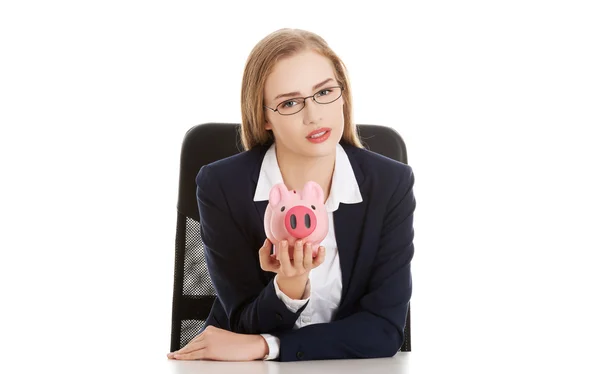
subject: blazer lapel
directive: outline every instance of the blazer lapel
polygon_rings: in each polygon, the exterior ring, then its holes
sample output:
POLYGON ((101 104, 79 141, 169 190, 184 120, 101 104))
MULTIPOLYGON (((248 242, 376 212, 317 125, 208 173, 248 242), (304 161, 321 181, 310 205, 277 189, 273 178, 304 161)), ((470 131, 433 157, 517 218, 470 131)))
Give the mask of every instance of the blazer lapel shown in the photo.
POLYGON ((268 204, 268 201, 255 201, 254 204, 256 213, 258 214, 258 218, 257 222, 259 225, 259 232, 262 232, 264 237, 266 238, 266 234, 264 231, 264 219, 266 208, 268 204))
POLYGON ((348 156, 361 192, 363 202, 354 204, 348 204, 340 203, 338 209, 333 213, 334 219, 334 226, 342 276, 342 292, 341 303, 339 309, 343 307, 348 293, 354 272, 361 242, 362 242, 363 228, 366 217, 366 213, 368 204, 369 192, 365 190, 365 177, 360 164, 357 159, 354 148, 342 144, 348 156))
MULTIPOLYGON (((252 183, 251 193, 253 197, 256 189, 259 177, 260 171, 264 157, 270 145, 271 144, 267 144, 256 148, 256 162, 254 162, 254 169, 252 172, 252 183)), ((264 201, 253 201, 253 205, 254 205, 257 216, 257 221, 255 221, 257 225, 256 229, 262 233, 261 238, 261 246, 263 241, 266 237, 266 233, 264 231, 264 217, 267 205, 268 205, 268 200, 264 201)))

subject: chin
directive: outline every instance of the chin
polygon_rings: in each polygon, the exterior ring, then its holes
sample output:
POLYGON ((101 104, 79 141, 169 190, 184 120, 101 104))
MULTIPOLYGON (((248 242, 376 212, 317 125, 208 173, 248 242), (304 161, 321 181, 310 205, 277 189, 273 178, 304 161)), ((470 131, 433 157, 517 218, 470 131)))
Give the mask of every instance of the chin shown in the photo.
POLYGON ((303 152, 306 156, 317 157, 321 157, 328 156, 332 154, 335 154, 336 150, 337 142, 331 138, 326 141, 322 143, 318 144, 314 144, 308 143, 303 147, 303 152))

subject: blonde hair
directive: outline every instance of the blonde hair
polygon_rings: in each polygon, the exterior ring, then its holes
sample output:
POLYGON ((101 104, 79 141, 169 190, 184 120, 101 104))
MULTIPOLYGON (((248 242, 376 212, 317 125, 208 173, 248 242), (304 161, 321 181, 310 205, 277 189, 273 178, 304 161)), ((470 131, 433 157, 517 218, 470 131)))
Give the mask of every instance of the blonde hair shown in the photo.
POLYGON ((241 137, 244 148, 248 150, 258 145, 266 144, 274 141, 273 134, 265 129, 264 94, 265 83, 274 66, 280 59, 285 58, 306 50, 314 51, 329 59, 333 64, 335 78, 344 89, 342 94, 344 102, 343 114, 344 118, 344 128, 341 141, 358 147, 363 148, 358 136, 355 123, 353 123, 351 90, 344 63, 320 36, 306 30, 284 28, 276 31, 263 38, 252 50, 247 60, 243 74, 241 96, 241 112, 242 116, 241 137))

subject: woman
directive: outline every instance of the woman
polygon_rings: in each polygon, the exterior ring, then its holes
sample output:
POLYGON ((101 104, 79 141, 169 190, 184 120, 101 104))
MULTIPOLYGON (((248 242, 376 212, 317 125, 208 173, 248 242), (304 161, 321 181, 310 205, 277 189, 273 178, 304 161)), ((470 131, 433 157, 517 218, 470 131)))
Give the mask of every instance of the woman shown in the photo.
POLYGON ((185 347, 167 356, 176 359, 245 360, 272 359, 283 361, 326 359, 387 357, 395 355, 403 343, 405 322, 412 289, 410 266, 413 255, 413 216, 415 201, 412 190, 414 178, 410 167, 364 149, 360 143, 352 117, 351 89, 343 63, 320 36, 301 30, 282 29, 271 34, 258 43, 248 58, 242 82, 242 138, 246 151, 203 167, 197 177, 197 195, 208 269, 217 293, 217 299, 206 322, 206 328, 185 347), (286 242, 282 242, 276 256, 271 255, 272 247, 264 232, 263 220, 271 186, 283 182, 289 190, 301 190, 307 181, 316 181, 324 191, 330 229, 315 258, 309 245, 299 240, 289 255, 286 242))

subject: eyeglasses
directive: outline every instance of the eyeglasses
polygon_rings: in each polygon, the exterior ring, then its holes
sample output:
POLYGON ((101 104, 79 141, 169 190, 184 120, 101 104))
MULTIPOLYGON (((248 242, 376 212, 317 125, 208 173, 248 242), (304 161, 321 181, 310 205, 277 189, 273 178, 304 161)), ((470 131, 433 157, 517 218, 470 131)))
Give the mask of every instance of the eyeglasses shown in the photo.
POLYGON ((264 107, 285 116, 295 114, 301 111, 305 106, 306 99, 311 98, 318 104, 328 104, 333 102, 340 98, 344 87, 338 86, 321 89, 313 95, 302 98, 293 98, 285 101, 277 105, 275 109, 265 106, 264 107))

